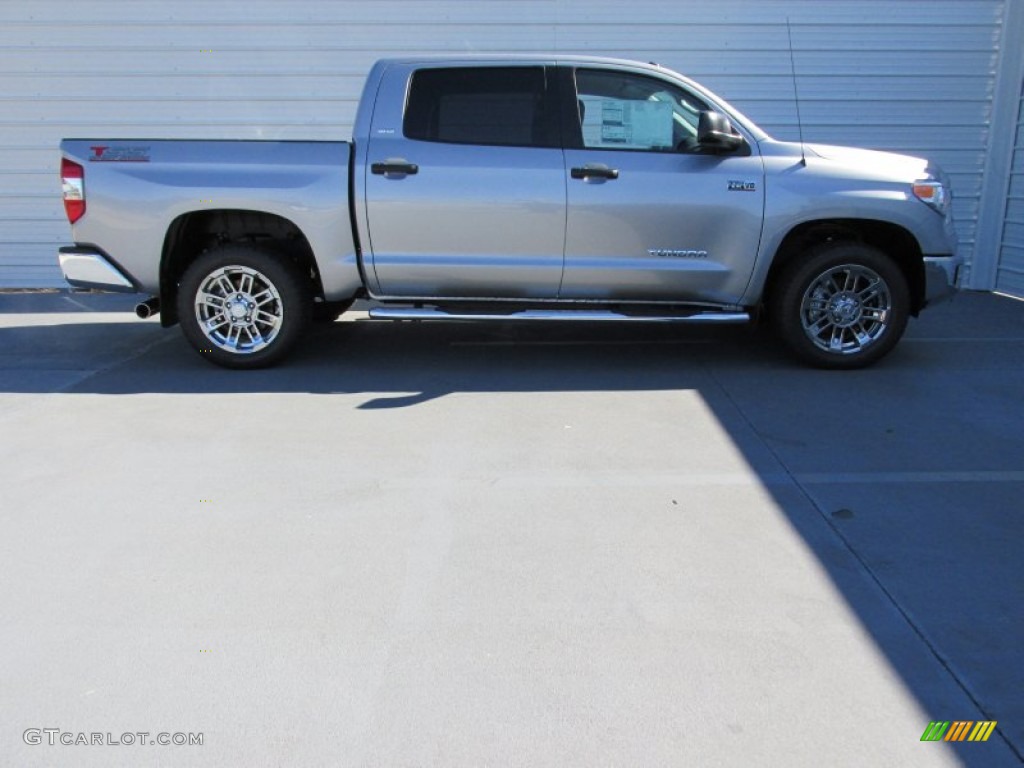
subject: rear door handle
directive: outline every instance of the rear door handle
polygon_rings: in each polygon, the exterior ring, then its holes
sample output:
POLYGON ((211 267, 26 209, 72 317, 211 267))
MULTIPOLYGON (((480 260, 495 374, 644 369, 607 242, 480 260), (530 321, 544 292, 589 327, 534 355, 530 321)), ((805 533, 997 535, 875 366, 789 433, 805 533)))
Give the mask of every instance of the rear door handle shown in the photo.
POLYGON ((411 163, 401 159, 389 159, 382 162, 376 162, 371 164, 371 173, 378 175, 398 174, 405 175, 412 175, 417 174, 419 169, 417 164, 411 163))
POLYGON ((617 179, 619 176, 619 171, 604 165, 592 164, 588 164, 581 167, 573 167, 570 172, 573 179, 601 178, 606 179, 617 179))

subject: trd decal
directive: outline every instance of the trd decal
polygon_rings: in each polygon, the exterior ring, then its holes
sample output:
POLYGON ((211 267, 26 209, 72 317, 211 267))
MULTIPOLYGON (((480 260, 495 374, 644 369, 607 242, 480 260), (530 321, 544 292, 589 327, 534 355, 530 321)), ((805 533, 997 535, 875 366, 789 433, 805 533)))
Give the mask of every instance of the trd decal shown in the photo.
POLYGON ((89 162, 150 162, 150 146, 119 146, 97 145, 89 147, 93 153, 89 158, 89 162))

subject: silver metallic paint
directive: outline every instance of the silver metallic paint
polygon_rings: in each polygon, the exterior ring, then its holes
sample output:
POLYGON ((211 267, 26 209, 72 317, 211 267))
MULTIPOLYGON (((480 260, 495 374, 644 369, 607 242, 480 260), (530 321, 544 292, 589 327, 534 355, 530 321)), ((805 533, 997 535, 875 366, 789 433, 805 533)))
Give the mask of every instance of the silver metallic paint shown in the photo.
POLYGON ((304 233, 314 253, 328 300, 348 299, 361 287, 348 208, 348 165, 351 146, 343 142, 181 141, 119 140, 115 143, 149 147, 149 162, 91 162, 91 147, 105 142, 69 139, 61 143, 62 154, 85 167, 86 214, 71 227, 75 242, 99 244, 137 282, 143 292, 158 293, 160 261, 166 234, 172 222, 183 214, 213 209, 255 211, 275 214, 292 222, 304 233))
POLYGON ((61 248, 58 254, 58 260, 65 279, 72 287, 86 289, 100 289, 123 292, 135 292, 135 287, 104 255, 96 251, 84 248, 61 248))
POLYGON ((955 256, 941 257, 925 257, 924 259, 924 265, 926 285, 925 290, 925 305, 932 305, 949 299, 954 295, 959 284, 959 273, 963 260, 955 256))
POLYGON ((565 151, 567 168, 595 161, 619 170, 618 180, 573 180, 569 181, 565 265, 559 298, 584 298, 616 301, 647 300, 735 303, 747 285, 761 236, 763 197, 761 192, 738 194, 728 190, 728 178, 761 174, 761 160, 757 154, 744 157, 585 149, 565 151), (676 259, 651 256, 649 251, 671 248, 707 251, 706 259, 676 259))
MULTIPOLYGON (((391 62, 380 68, 375 107, 369 121, 357 119, 357 129, 368 130, 365 153, 357 149, 357 221, 366 222, 361 238, 366 262, 373 268, 375 295, 428 298, 435 297, 555 298, 562 273, 565 225, 565 181, 562 149, 480 146, 421 141, 404 138, 402 127, 409 82, 417 67, 407 62, 391 62), (406 176, 374 175, 365 169, 387 159, 401 159, 419 166, 419 173, 406 176)), ((356 148, 362 145, 362 136, 356 135, 356 148)), ((484 65, 487 60, 477 59, 473 65, 484 65)))
POLYGON ((916 180, 942 178, 925 160, 906 156, 808 144, 801 163, 801 145, 775 141, 724 101, 692 81, 657 66, 604 58, 518 55, 382 60, 370 70, 356 117, 352 142, 167 141, 119 140, 115 143, 149 147, 149 163, 89 162, 93 140, 64 140, 62 154, 84 165, 87 212, 72 228, 76 243, 100 245, 145 292, 158 293, 159 260, 168 226, 182 214, 215 208, 270 212, 293 222, 310 241, 329 301, 350 298, 365 283, 370 294, 377 297, 614 300, 695 302, 733 308, 759 304, 772 259, 784 237, 797 225, 823 219, 863 219, 892 223, 910 231, 928 258, 929 295, 937 295, 958 270, 952 219, 941 216, 913 196, 909 187, 916 180), (489 148, 407 141, 402 135, 402 117, 410 75, 419 66, 492 66, 496 64, 587 65, 642 72, 691 90, 728 117, 750 146, 750 156, 665 155, 592 150, 489 148), (398 157, 419 164, 421 172, 407 177, 370 176, 370 162, 398 157), (570 180, 570 167, 599 161, 621 170, 619 179, 570 180), (647 250, 708 250, 707 260, 652 258, 647 250), (754 192, 729 192, 729 180, 764 180, 754 192), (348 169, 351 156, 353 169, 351 230, 348 169))
POLYGON ((951 215, 942 216, 912 195, 911 186, 915 180, 939 177, 940 171, 921 158, 859 149, 826 147, 810 144, 805 146, 805 163, 801 162, 800 144, 768 140, 758 143, 765 166, 765 207, 764 234, 748 286, 738 301, 744 305, 755 305, 760 299, 773 258, 786 235, 799 225, 821 220, 852 219, 890 223, 904 228, 916 239, 923 254, 950 257, 958 265, 963 260, 955 254, 956 240, 951 215))

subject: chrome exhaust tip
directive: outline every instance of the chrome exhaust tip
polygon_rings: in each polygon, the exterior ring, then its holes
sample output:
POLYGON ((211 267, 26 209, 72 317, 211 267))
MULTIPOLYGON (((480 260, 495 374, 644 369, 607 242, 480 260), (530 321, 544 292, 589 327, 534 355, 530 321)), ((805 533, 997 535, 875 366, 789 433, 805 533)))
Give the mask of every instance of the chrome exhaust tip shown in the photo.
POLYGON ((147 319, 159 313, 160 309, 159 299, 156 297, 152 297, 135 306, 135 313, 139 319, 147 319))

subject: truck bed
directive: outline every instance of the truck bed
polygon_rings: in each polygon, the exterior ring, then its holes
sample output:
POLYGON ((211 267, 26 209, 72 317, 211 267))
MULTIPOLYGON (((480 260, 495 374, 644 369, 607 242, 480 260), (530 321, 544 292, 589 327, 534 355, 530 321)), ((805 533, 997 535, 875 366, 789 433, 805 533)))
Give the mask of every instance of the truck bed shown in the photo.
MULTIPOLYGON (((349 210, 349 178, 352 148, 349 142, 259 141, 206 141, 131 139, 65 139, 61 144, 62 155, 83 166, 89 212, 75 226, 77 244, 101 244, 108 261, 117 266, 138 292, 159 293, 161 254, 182 218, 233 210, 267 214, 266 222, 278 217, 295 223, 308 242, 317 264, 328 301, 348 298, 361 286, 349 210)), ((251 237, 260 237, 258 225, 251 237)))

